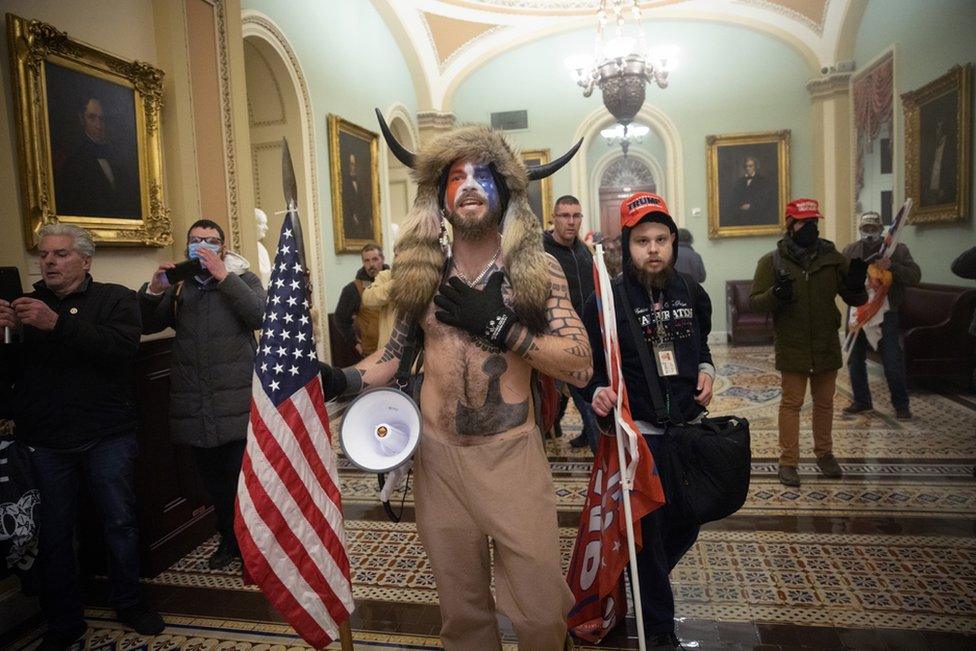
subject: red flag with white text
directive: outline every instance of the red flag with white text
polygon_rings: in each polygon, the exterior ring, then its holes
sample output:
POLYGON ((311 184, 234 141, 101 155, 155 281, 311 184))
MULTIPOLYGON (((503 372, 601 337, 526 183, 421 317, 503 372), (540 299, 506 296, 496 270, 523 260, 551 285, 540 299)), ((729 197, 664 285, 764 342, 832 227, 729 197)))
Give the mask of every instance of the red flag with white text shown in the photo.
POLYGON ((636 550, 641 546, 640 518, 664 504, 664 493, 651 452, 631 416, 625 383, 622 377, 612 290, 609 275, 600 255, 594 263, 595 286, 608 376, 618 399, 618 408, 614 413, 619 428, 601 437, 594 462, 572 557, 567 574, 567 580, 575 598, 575 604, 568 617, 568 627, 578 638, 591 642, 598 642, 626 617, 627 605, 623 572, 628 563, 627 528, 623 499, 622 475, 615 436, 623 436, 629 472, 633 473, 634 484, 630 497, 636 550))

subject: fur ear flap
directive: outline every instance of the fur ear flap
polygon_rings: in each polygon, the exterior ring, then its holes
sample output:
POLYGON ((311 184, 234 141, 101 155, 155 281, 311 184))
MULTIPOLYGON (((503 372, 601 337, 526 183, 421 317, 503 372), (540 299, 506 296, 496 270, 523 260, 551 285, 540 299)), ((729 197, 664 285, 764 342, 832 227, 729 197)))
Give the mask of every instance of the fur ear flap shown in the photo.
POLYGON ((545 307, 550 291, 549 266, 543 246, 541 225, 532 213, 524 194, 520 193, 513 196, 506 214, 502 234, 502 248, 514 296, 514 309, 524 325, 535 334, 543 332, 547 325, 545 307))
POLYGON ((438 287, 445 262, 445 256, 440 246, 441 218, 436 198, 431 191, 424 196, 418 197, 407 217, 395 247, 397 252, 392 269, 391 301, 400 316, 412 322, 421 319, 438 287))

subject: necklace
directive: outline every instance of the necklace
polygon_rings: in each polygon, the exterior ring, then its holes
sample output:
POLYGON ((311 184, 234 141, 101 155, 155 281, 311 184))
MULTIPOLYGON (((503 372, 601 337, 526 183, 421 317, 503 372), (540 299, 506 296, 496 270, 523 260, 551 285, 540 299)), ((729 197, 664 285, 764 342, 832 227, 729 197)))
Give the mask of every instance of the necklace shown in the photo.
POLYGON ((460 267, 456 259, 453 259, 453 264, 459 278, 471 287, 476 287, 481 283, 492 268, 500 255, 501 247, 499 247, 484 268, 473 281, 469 280, 460 267))

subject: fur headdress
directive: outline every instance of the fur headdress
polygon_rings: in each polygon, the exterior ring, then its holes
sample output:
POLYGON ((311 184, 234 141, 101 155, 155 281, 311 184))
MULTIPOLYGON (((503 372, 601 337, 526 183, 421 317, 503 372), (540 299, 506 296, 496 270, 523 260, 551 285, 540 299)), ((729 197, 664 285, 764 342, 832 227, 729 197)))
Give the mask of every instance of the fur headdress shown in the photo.
POLYGON ((501 134, 481 125, 468 125, 457 128, 436 138, 417 154, 413 154, 400 145, 390 131, 381 113, 376 110, 381 129, 394 155, 411 170, 418 187, 416 200, 406 218, 395 247, 397 253, 393 268, 392 303, 397 311, 411 322, 420 319, 436 293, 446 259, 440 244, 442 216, 438 194, 445 169, 460 158, 471 158, 479 164, 492 165, 497 175, 503 179, 509 195, 502 221, 502 251, 514 296, 513 308, 522 323, 536 333, 543 331, 546 325, 545 303, 549 294, 549 270, 543 247, 541 225, 529 206, 526 193, 528 181, 547 177, 568 162, 580 147, 581 141, 559 159, 547 164, 528 168, 501 134))

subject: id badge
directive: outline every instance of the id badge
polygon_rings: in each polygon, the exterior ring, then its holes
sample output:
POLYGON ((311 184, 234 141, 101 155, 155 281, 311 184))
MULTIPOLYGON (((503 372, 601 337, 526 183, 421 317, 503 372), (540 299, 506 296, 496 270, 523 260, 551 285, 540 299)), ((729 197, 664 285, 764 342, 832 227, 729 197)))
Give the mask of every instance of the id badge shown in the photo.
POLYGON ((653 349, 658 373, 661 377, 678 375, 678 371, 676 361, 674 343, 670 342, 657 343, 653 345, 653 349))

